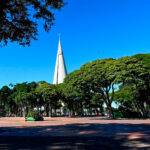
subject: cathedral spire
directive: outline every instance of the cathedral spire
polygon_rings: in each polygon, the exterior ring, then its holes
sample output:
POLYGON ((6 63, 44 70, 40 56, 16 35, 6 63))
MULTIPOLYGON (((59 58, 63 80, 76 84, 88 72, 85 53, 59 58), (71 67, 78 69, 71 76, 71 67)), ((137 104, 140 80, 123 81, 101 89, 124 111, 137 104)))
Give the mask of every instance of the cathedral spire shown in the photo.
POLYGON ((59 33, 59 38, 58 49, 56 61, 55 70, 53 84, 56 84, 63 83, 65 76, 66 78, 67 72, 65 62, 62 49, 61 44, 60 38, 60 34, 59 33))

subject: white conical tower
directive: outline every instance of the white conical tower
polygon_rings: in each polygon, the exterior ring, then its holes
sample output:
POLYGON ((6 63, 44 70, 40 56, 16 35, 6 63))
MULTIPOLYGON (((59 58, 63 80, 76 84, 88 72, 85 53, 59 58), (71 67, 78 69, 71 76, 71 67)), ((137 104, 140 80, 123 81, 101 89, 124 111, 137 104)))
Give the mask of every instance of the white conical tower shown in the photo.
POLYGON ((59 40, 58 49, 56 61, 55 70, 53 84, 58 84, 63 83, 65 76, 66 78, 67 72, 65 62, 62 49, 60 39, 60 34, 59 36, 59 40))

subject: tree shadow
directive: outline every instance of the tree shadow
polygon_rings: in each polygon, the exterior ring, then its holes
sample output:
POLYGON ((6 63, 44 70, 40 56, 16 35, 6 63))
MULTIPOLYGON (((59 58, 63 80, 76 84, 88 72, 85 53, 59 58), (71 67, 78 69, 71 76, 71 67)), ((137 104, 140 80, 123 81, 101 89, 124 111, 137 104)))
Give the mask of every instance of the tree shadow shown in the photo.
POLYGON ((134 124, 116 123, 104 124, 88 123, 85 124, 74 124, 58 125, 48 126, 26 127, 0 127, 0 134, 0 149, 12 149, 16 150, 23 149, 36 149, 36 150, 40 149, 44 150, 51 149, 86 149, 84 150, 93 149, 98 149, 107 150, 112 149, 116 150, 119 149, 124 150, 129 149, 133 149, 150 150, 150 124, 134 124))

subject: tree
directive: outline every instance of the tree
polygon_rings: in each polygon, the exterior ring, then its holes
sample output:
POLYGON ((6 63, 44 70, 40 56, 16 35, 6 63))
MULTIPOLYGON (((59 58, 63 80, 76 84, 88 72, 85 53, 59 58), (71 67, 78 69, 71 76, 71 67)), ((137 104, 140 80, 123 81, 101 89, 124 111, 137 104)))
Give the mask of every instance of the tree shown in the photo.
POLYGON ((119 90, 115 92, 114 100, 119 106, 118 110, 123 113, 124 117, 147 117, 148 114, 150 110, 150 102, 147 96, 147 89, 145 89, 145 86, 140 86, 138 87, 131 83, 129 84, 121 85, 119 88, 119 90))
POLYGON ((59 86, 61 90, 61 99, 66 105, 68 109, 68 113, 69 117, 72 117, 75 113, 74 106, 75 108, 75 103, 80 100, 80 99, 77 92, 74 90, 73 89, 72 85, 71 87, 70 84, 62 83, 64 84, 60 84, 59 86))
POLYGON ((20 44, 25 46, 26 45, 30 45, 30 43, 31 39, 32 39, 36 40, 37 38, 38 33, 37 26, 37 20, 42 19, 44 20, 44 25, 43 25, 46 32, 48 32, 53 24, 55 19, 54 16, 54 11, 52 10, 58 10, 62 8, 65 4, 62 0, 0 0, 0 42, 1 42, 0 46, 2 46, 6 45, 9 41, 13 42, 17 41, 20 44))
POLYGON ((28 111, 28 106, 29 102, 28 104, 29 100, 28 101, 29 97, 29 93, 28 93, 24 91, 22 92, 20 92, 16 93, 16 97, 15 95, 14 100, 15 102, 18 106, 19 107, 21 108, 23 117, 25 117, 28 111))
POLYGON ((96 110, 98 115, 98 109, 96 108, 100 108, 102 115, 103 107, 103 102, 101 100, 102 97, 101 97, 95 93, 92 94, 89 90, 89 89, 84 86, 85 87, 81 87, 79 84, 75 84, 78 79, 79 79, 81 72, 81 70, 77 70, 73 72, 69 74, 68 74, 64 81, 64 84, 61 84, 62 93, 64 94, 65 104, 66 102, 69 112, 69 117, 70 117, 76 113, 76 114, 80 115, 84 115, 84 113, 83 109, 85 109, 89 111, 90 112, 92 112, 92 109, 95 109, 95 112, 96 110))
POLYGON ((27 96, 28 92, 27 94, 28 89, 27 82, 22 82, 24 83, 13 85, 12 84, 13 89, 11 90, 13 91, 9 98, 10 98, 11 102, 12 100, 14 105, 14 109, 15 117, 16 115, 17 117, 19 112, 21 117, 22 115, 25 116, 26 106, 28 101, 27 100, 27 96))
POLYGON ((150 53, 146 54, 137 54, 131 57, 138 59, 137 60, 142 62, 148 69, 149 73, 150 71, 150 53))
POLYGON ((90 63, 87 63, 80 68, 81 72, 80 79, 77 79, 77 84, 81 85, 86 91, 87 89, 89 94, 90 92, 92 95, 99 94, 103 99, 109 111, 110 118, 113 118, 113 112, 112 107, 111 105, 113 100, 115 88, 114 85, 117 84, 116 80, 117 74, 118 72, 116 70, 116 61, 117 60, 109 58, 111 59, 107 59, 97 60, 90 63))
POLYGON ((144 85, 148 80, 149 82, 149 73, 147 67, 146 68, 142 61, 137 60, 136 58, 127 56, 128 57, 123 57, 119 59, 118 60, 116 66, 117 64, 118 72, 119 72, 118 77, 118 82, 122 82, 124 84, 128 83, 132 83, 136 85, 136 86, 140 86, 144 85))
POLYGON ((83 65, 77 73, 76 78, 74 78, 72 85, 81 89, 88 95, 91 96, 99 94, 99 96, 103 98, 106 104, 110 114, 110 117, 113 118, 113 114, 111 105, 113 100, 114 92, 115 89, 114 86, 116 82, 116 78, 117 74, 116 70, 115 65, 116 60, 112 59, 104 59, 100 60, 97 60, 90 63, 87 63, 83 65), (111 92, 111 97, 110 94, 110 90, 111 92))
POLYGON ((44 106, 46 111, 47 116, 51 117, 52 115, 52 108, 55 108, 57 104, 58 100, 59 102, 60 93, 59 95, 59 90, 57 86, 58 85, 55 85, 44 82, 45 83, 40 84, 36 89, 36 92, 40 94, 42 97, 44 102, 44 106))
POLYGON ((95 113, 98 115, 101 113, 102 116, 104 116, 104 108, 103 107, 104 101, 101 95, 100 94, 96 94, 92 96, 90 103, 89 108, 94 108, 95 113))
POLYGON ((102 59, 93 61, 93 62, 84 64, 80 69, 73 72, 68 75, 65 79, 63 84, 57 85, 48 84, 48 83, 44 81, 27 83, 28 82, 24 82, 19 84, 14 85, 10 85, 12 88, 5 86, 0 89, 0 107, 1 115, 6 116, 22 116, 23 113, 27 113, 28 109, 32 109, 36 108, 40 110, 41 113, 45 111, 48 116, 52 116, 52 112, 61 107, 61 101, 65 102, 65 108, 68 108, 70 117, 73 115, 84 115, 84 109, 89 110, 86 112, 93 112, 99 114, 99 110, 101 110, 101 115, 103 112, 103 102, 105 103, 109 112, 111 118, 113 118, 113 113, 112 102, 115 101, 119 106, 118 110, 114 110, 124 113, 125 117, 146 117, 150 111, 150 83, 149 56, 138 55, 138 59, 134 57, 123 57, 117 60, 111 58, 109 59, 102 59), (40 109, 44 107, 46 109, 40 109))
POLYGON ((12 92, 10 88, 7 86, 3 86, 0 91, 0 113, 3 115, 7 114, 6 113, 6 107, 8 106, 9 102, 9 96, 10 96, 12 92))
POLYGON ((60 87, 62 90, 62 92, 64 96, 63 101, 64 99, 65 104, 67 104, 68 109, 69 117, 71 117, 76 114, 79 115, 83 115, 83 106, 84 106, 86 102, 84 101, 87 101, 87 96, 85 92, 87 91, 82 90, 77 84, 75 85, 74 83, 78 77, 79 73, 80 75, 80 70, 77 70, 73 72, 68 75, 67 76, 64 81, 64 84, 61 84, 60 87))
POLYGON ((134 103, 139 113, 139 116, 145 118, 146 118, 148 114, 150 111, 150 100, 149 96, 150 97, 149 93, 147 89, 147 86, 145 85, 143 86, 139 86, 135 89, 133 91, 134 99, 134 103))
POLYGON ((118 60, 116 60, 111 58, 109 59, 103 59, 94 61, 90 63, 87 63, 82 66, 78 72, 78 75, 76 75, 76 79, 73 80, 73 84, 71 84, 75 87, 79 87, 83 90, 92 95, 99 94, 103 99, 106 104, 107 108, 109 111, 110 118, 114 118, 113 113, 112 105, 111 107, 114 98, 115 90, 115 85, 119 85, 123 84, 132 83, 136 85, 137 86, 141 85, 140 86, 144 84, 148 77, 148 73, 146 69, 142 63, 136 59, 131 57, 125 57, 118 60))
POLYGON ((27 114, 29 109, 35 107, 33 106, 37 105, 36 98, 37 100, 35 93, 35 89, 37 85, 37 83, 33 82, 30 83, 24 82, 23 83, 14 85, 12 85, 13 89, 12 88, 12 93, 9 97, 9 101, 11 105, 11 107, 13 110, 13 112, 15 115, 16 116, 20 115, 21 117, 22 115, 25 116, 27 114))
POLYGON ((144 106, 150 103, 149 97, 150 93, 149 82, 150 84, 149 71, 148 69, 143 62, 138 60, 134 57, 123 57, 118 60, 117 64, 119 67, 118 82, 121 81, 120 83, 122 82, 120 90, 116 92, 118 98, 117 100, 124 102, 121 104, 127 104, 129 100, 132 108, 132 110, 133 110, 140 113, 142 117, 146 117, 148 113, 148 111, 147 107, 144 106))
POLYGON ((123 115, 123 117, 132 118, 132 117, 136 117, 138 116, 137 109, 134 102, 135 99, 134 98, 133 92, 134 86, 133 84, 124 84, 126 85, 121 85, 119 86, 119 90, 115 92, 114 99, 115 103, 119 106, 118 107, 117 111, 121 112, 123 115))

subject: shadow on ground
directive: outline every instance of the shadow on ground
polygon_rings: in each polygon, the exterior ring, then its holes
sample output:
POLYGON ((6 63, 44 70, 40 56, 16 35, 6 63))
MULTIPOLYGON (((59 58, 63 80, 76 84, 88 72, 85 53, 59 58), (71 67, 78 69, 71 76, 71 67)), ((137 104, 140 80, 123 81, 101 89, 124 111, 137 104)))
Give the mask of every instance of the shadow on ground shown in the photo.
POLYGON ((14 136, 16 137, 0 137, 0 149, 3 150, 32 150, 49 150, 53 149, 58 150, 56 149, 73 150, 93 150, 97 149, 104 150, 133 150, 131 149, 138 150, 136 149, 143 150, 149 150, 150 147, 146 146, 148 142, 149 141, 143 140, 145 139, 130 140, 130 142, 127 138, 121 137, 38 137, 40 136, 34 137, 18 137, 14 136))
POLYGON ((93 150, 97 149, 104 150, 119 150, 117 149, 124 150, 135 150, 139 149, 144 150, 150 150, 150 124, 121 124, 116 123, 104 124, 95 124, 89 123, 91 124, 72 124, 53 126, 49 126, 27 127, 0 127, 0 149, 3 150, 7 149, 10 150, 18 150, 22 149, 27 150, 33 149, 37 150, 42 149, 42 150, 55 149, 63 149, 68 150, 66 149, 72 150, 83 149, 87 150, 89 149, 93 150))

